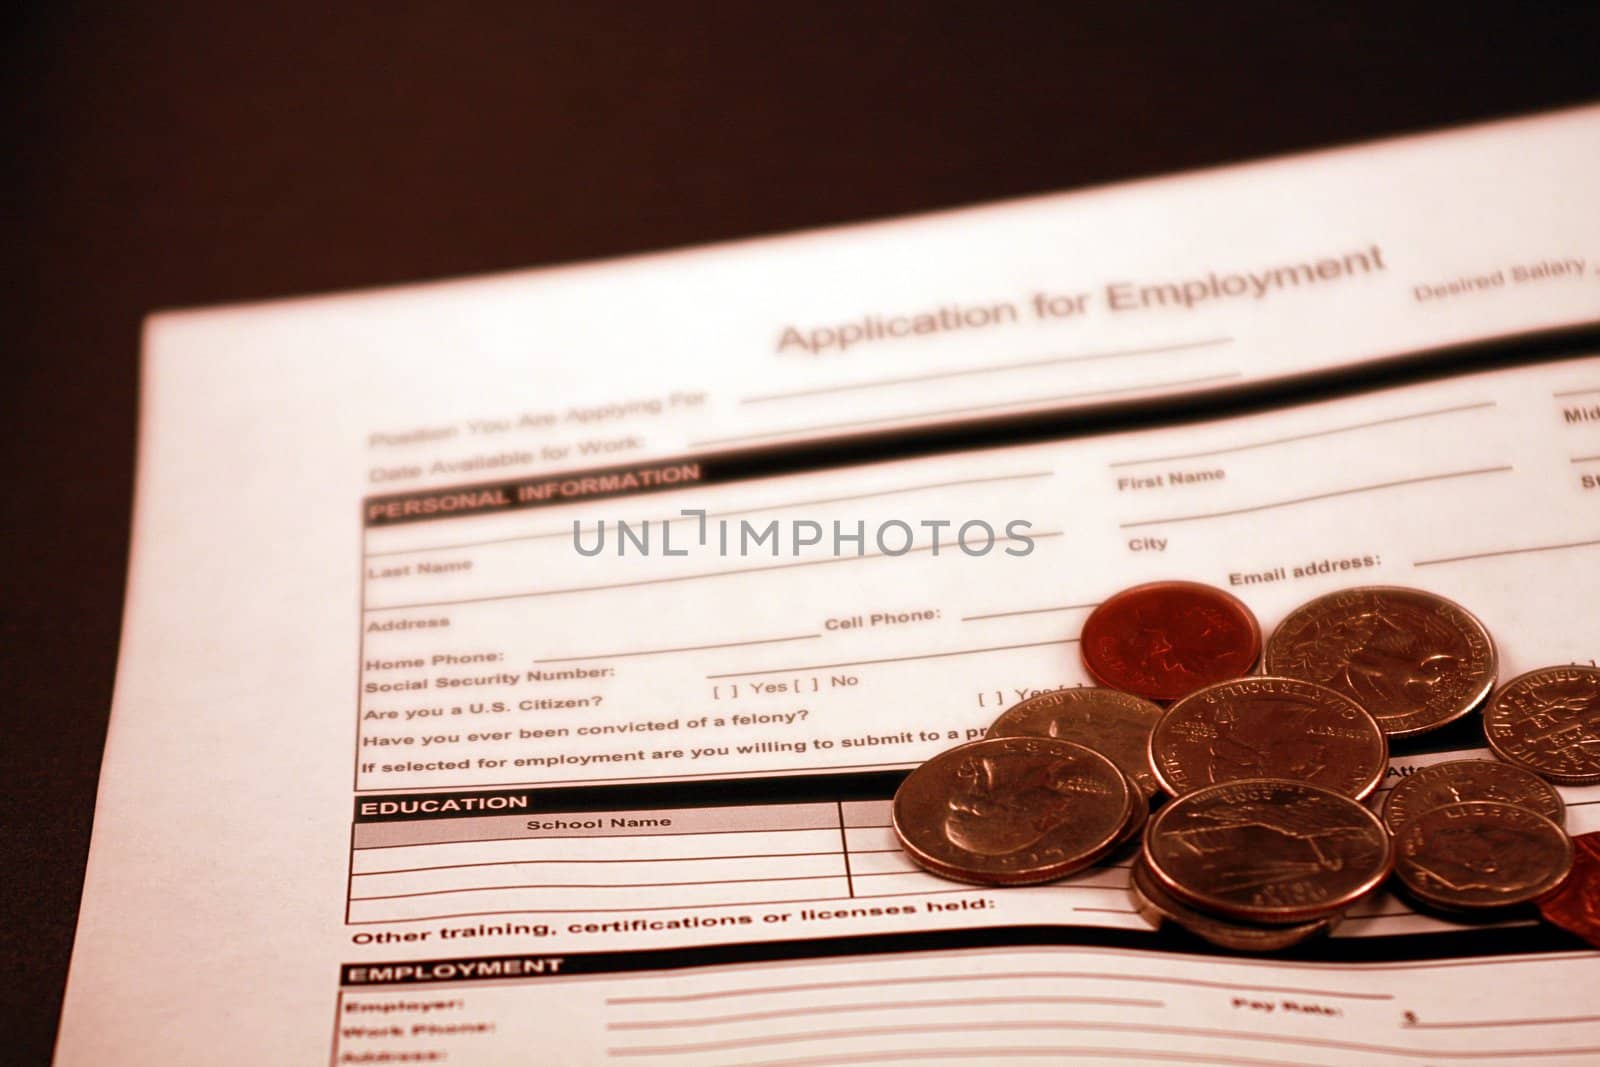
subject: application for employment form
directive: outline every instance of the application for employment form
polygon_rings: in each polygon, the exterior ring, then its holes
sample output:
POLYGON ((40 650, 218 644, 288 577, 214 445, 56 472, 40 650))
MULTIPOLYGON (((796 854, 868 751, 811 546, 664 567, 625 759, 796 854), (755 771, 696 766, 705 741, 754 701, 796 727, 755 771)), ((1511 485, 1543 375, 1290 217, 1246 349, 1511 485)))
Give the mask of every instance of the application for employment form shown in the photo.
MULTIPOLYGON (((1566 936, 1524 922, 1466 929, 1380 897, 1294 959, 1225 959, 1149 930, 1127 903, 1127 855, 1056 885, 1001 891, 942 882, 905 861, 887 825, 887 799, 906 768, 981 731, 1008 704, 1043 689, 1087 683, 1075 646, 1086 613, 1119 587, 1164 577, 1205 581, 1239 594, 1269 627, 1298 602, 1342 585, 1403 583, 1443 592, 1482 616, 1500 644, 1502 678, 1545 663, 1593 662, 1600 521, 1600 221, 1588 197, 1600 112, 1592 110, 934 217, 612 263, 357 295, 156 316, 148 331, 139 492, 122 664, 60 1047, 62 1062, 394 1062, 886 1063, 1063 1056, 1157 1062, 1578 1061, 1600 1049, 1594 1008, 1581 1002, 1600 962, 1566 936)), ((1392 774, 1482 746, 1470 723, 1396 759, 1392 774)), ((1564 788, 1573 833, 1600 828, 1600 789, 1564 788)))

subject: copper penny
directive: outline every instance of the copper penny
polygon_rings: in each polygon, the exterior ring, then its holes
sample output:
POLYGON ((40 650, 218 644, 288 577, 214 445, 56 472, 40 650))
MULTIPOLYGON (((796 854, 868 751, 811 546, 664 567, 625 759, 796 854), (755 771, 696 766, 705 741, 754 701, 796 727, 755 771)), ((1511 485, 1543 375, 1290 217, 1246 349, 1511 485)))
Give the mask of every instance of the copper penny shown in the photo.
POLYGON ((1084 622, 1079 644, 1087 672, 1100 684, 1162 702, 1176 700, 1208 684, 1242 676, 1254 668, 1261 651, 1261 633, 1255 617, 1241 601, 1219 589, 1198 583, 1169 581, 1141 585, 1121 591, 1099 605, 1084 622))
POLYGON ((1467 714, 1482 703, 1494 686, 1497 664, 1495 649, 1487 629, 1475 616, 1450 600, 1416 589, 1375 586, 1336 591, 1312 600, 1290 612, 1268 639, 1263 663, 1268 673, 1299 678, 1333 688, 1360 703, 1390 736, 1408 736, 1434 729, 1467 714))
POLYGON ((1403 825, 1420 813, 1455 803, 1478 800, 1500 802, 1534 810, 1562 826, 1565 820, 1565 804, 1553 787, 1537 775, 1510 764, 1485 759, 1451 761, 1417 769, 1397 783, 1385 800, 1381 816, 1391 833, 1398 833, 1403 825))
POLYGON ((1044 692, 1017 703, 1002 713, 988 729, 987 737, 1016 736, 1037 736, 1058 738, 1085 745, 1111 758, 1136 784, 1147 799, 1159 788, 1149 764, 1149 739, 1152 728, 1164 710, 1147 700, 1109 688, 1083 687, 1044 692))
POLYGON ((901 843, 914 862, 943 877, 986 885, 1021 885, 1057 879, 1093 863, 1115 846, 1139 794, 1109 758, 1078 744, 1047 738, 1000 738, 975 741, 939 753, 911 773, 901 784, 892 802, 892 824, 901 843))
POLYGON ((1574 846, 1563 830, 1549 819, 1525 808, 1488 801, 1468 801, 1423 812, 1408 822, 1396 836, 1396 875, 1417 901, 1448 911, 1482 911, 1529 903, 1559 885, 1574 864, 1574 846))
POLYGON ((1291 925, 1258 925, 1226 920, 1192 908, 1168 892, 1150 872, 1142 858, 1133 864, 1130 874, 1129 891, 1136 911, 1154 927, 1169 922, 1210 943, 1228 949, 1247 952, 1267 952, 1285 949, 1332 930, 1339 922, 1339 915, 1291 925))
POLYGON ((1538 909, 1545 920, 1582 938, 1600 949, 1600 832, 1581 835, 1573 839, 1575 858, 1571 873, 1561 885, 1537 901, 1538 909))
POLYGON ((1600 669, 1584 666, 1559 666, 1537 669, 1514 678, 1492 697, 1484 712, 1484 730, 1490 748, 1503 760, 1528 769, 1552 782, 1575 785, 1600 783, 1600 669))
POLYGON ((1374 791, 1387 769, 1387 740, 1371 716, 1350 698, 1325 687, 1291 678, 1257 676, 1208 686, 1171 706, 1152 732, 1150 762, 1163 789, 1176 796, 1216 783, 1253 778, 1280 778, 1310 782, 1359 800, 1374 791))
POLYGON ((1268 924, 1293 924, 1325 918, 1342 911, 1380 885, 1390 872, 1393 854, 1390 837, 1377 816, 1348 796, 1304 782, 1260 779, 1211 786, 1177 798, 1153 816, 1146 829, 1144 856, 1151 873, 1169 892, 1192 905, 1225 918, 1268 924))

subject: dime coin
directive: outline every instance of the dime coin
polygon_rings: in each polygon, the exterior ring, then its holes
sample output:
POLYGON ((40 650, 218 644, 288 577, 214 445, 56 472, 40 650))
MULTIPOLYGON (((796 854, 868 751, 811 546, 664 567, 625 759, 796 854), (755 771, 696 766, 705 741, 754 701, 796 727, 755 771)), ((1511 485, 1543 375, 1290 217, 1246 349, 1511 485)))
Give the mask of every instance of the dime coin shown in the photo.
POLYGON ((1172 894, 1196 907, 1225 918, 1266 924, 1292 924, 1326 918, 1342 911, 1381 884, 1391 870, 1393 854, 1390 837, 1377 816, 1350 797, 1305 782, 1261 779, 1210 786, 1177 798, 1153 816, 1146 829, 1144 855, 1151 874, 1172 894))
POLYGON ((1558 666, 1534 670, 1512 679, 1491 699, 1484 713, 1484 729, 1489 746, 1502 759, 1530 770, 1553 782, 1565 784, 1600 784, 1600 669, 1584 666, 1558 666))
POLYGON ((1131 871, 1129 890, 1136 911, 1153 926, 1159 927, 1163 921, 1170 922, 1209 943, 1232 950, 1251 952, 1266 952, 1286 949, 1317 935, 1329 932, 1339 922, 1339 915, 1291 925, 1256 925, 1225 920, 1190 907, 1164 889, 1142 860, 1135 861, 1131 871))
POLYGON ((1216 783, 1253 778, 1278 778, 1311 782, 1359 800, 1377 788, 1387 768, 1387 743, 1384 734, 1370 715, 1351 699, 1328 688, 1300 680, 1268 676, 1257 676, 1208 686, 1171 706, 1152 732, 1150 763, 1163 789, 1176 796, 1216 783))
POLYGON ((898 788, 892 803, 892 824, 901 843, 914 862, 943 877, 986 885, 1017 885, 1053 880, 1094 863, 1115 845, 1139 794, 1110 759, 1084 746, 1048 738, 1000 738, 975 741, 941 752, 912 772, 898 788))
POLYGON ((1398 833, 1403 824, 1420 813, 1455 803, 1479 800, 1506 803, 1538 812, 1561 826, 1565 820, 1565 805, 1557 791, 1538 775, 1510 764, 1486 759, 1452 761, 1419 768, 1396 784, 1383 805, 1382 818, 1391 833, 1398 833))
POLYGON ((1433 729, 1466 715, 1486 698, 1494 685, 1497 661, 1493 643, 1485 626, 1463 607, 1431 593, 1408 588, 1373 586, 1336 591, 1312 600, 1290 612, 1269 638, 1263 660, 1267 673, 1300 678, 1333 688, 1359 702, 1390 736, 1409 736, 1433 729))
POLYGON ((1573 838, 1575 860, 1571 873, 1561 885, 1538 900, 1538 909, 1545 920, 1582 938, 1600 948, 1600 833, 1589 833, 1573 838))
POLYGON ((1397 877, 1418 901, 1449 911, 1477 911, 1529 903, 1560 884, 1574 864, 1574 848, 1564 831, 1550 820, 1528 809, 1489 801, 1468 801, 1424 812, 1409 821, 1395 838, 1397 877))
POLYGON ((1254 616, 1242 602, 1218 589, 1197 583, 1169 581, 1142 585, 1121 591, 1099 605, 1084 622, 1079 648, 1087 671, 1098 683, 1161 702, 1175 700, 1208 684, 1244 675, 1254 667, 1261 650, 1261 634, 1254 616))
POLYGON ((1145 798, 1152 796, 1159 787, 1149 765, 1149 737, 1154 724, 1162 716, 1162 708, 1146 700, 1110 688, 1084 687, 1041 693, 1013 705, 997 718, 987 731, 987 737, 1016 736, 1038 736, 1058 738, 1085 745, 1111 758, 1137 785, 1145 798))

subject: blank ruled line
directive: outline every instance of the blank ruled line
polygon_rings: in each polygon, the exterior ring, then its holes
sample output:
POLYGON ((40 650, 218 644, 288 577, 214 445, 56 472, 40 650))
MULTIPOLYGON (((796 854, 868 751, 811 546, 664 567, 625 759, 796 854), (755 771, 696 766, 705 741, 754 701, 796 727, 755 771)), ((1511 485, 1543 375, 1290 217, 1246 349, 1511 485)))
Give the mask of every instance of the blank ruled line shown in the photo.
POLYGON ((1495 400, 1426 411, 1334 427, 1323 430, 1274 438, 1223 448, 1111 462, 1107 466, 1116 468, 1230 454, 1388 425, 1424 418, 1497 407, 1495 400))
POLYGON ((1078 638, 1062 639, 932 653, 856 661, 781 667, 777 668, 705 675, 708 680, 848 667, 958 657, 992 652, 1078 643, 1078 638))
POLYGON ((1079 604, 1052 607, 1028 609, 982 614, 962 617, 961 621, 965 622, 1010 617, 1075 610, 1091 609, 1099 606, 1098 602, 1093 603, 1079 604))
POLYGON ((1596 546, 1600 544, 1600 539, 1545 545, 1495 550, 1463 555, 1415 561, 1412 565, 1418 567, 1498 557, 1596 546))
POLYGON ((1554 392, 1552 396, 1559 398, 1596 394, 1600 394, 1600 387, 1584 387, 1576 389, 1554 392))
POLYGON ((790 642, 821 638, 821 634, 814 633, 802 635, 692 646, 684 646, 669 648, 536 659, 532 662, 542 664, 649 656, 790 642))
MULTIPOLYGON (((890 977, 768 986, 743 986, 720 990, 681 994, 661 994, 606 998, 607 1005, 685 1003, 742 996, 798 993, 858 987, 876 988, 887 985, 914 985, 952 983, 965 985, 993 981, 1031 981, 1043 979, 1107 981, 1180 986, 1246 992, 1329 997, 1369 1001, 1393 1001, 1394 994, 1366 993, 1316 988, 1270 986, 1167 976, 1098 971, 1009 971, 946 975, 890 977)), ((977 887, 968 887, 972 891, 982 891, 977 887)))
POLYGON ((954 1059, 984 1063, 1013 1058, 1030 1060, 1090 1057, 1100 1060, 1132 1061, 1135 1056, 1141 1061, 1199 1064, 1205 1067, 1323 1067, 1308 1061, 1285 1060, 1280 1057, 1268 1060, 1207 1052, 1197 1054, 1116 1047, 1088 1046, 1049 1046, 1031 1044, 1017 1047, 997 1046, 960 1046, 956 1047, 900 1049, 840 1053, 779 1060, 745 1060, 742 1067, 847 1067, 854 1064, 920 1062, 935 1059, 954 1059))
POLYGON ((464 887, 406 893, 351 897, 350 902, 403 899, 476 892, 495 892, 511 890, 578 889, 647 889, 694 886, 734 884, 764 884, 819 880, 845 880, 842 874, 799 875, 776 878, 717 879, 709 880, 631 883, 568 883, 522 884, 464 887))
POLYGON ((905 867, 897 870, 866 872, 857 871, 854 875, 855 880, 878 877, 901 877, 907 874, 926 874, 923 869, 913 864, 908 863, 905 867))
MULTIPOLYGON (((837 850, 778 853, 736 854, 709 856, 686 856, 566 859, 554 858, 523 860, 490 861, 475 863, 451 864, 354 872, 355 878, 392 874, 416 873, 440 870, 455 870, 479 867, 561 864, 670 863, 683 863, 725 860, 770 859, 797 857, 838 856, 837 850)), ((478 840, 458 842, 437 842, 420 845, 387 847, 429 847, 440 844, 479 844, 478 840)), ((538 840, 525 838, 502 838, 494 840, 538 840)), ((876 851, 901 851, 893 849, 876 851)), ((852 850, 859 853, 863 850, 852 850)))
POLYGON ((796 427, 753 434, 699 440, 691 442, 692 447, 738 443, 824 431, 854 428, 885 426, 909 421, 1022 407, 1032 407, 1061 401, 1127 394, 1218 382, 1242 377, 1241 371, 1234 371, 1187 379, 1151 382, 1138 385, 1062 394, 1046 397, 1027 397, 1003 402, 886 416, 875 418, 796 427))
MULTIPOLYGON (((1311 1048, 1415 1057, 1424 1060, 1486 1060, 1505 1063, 1515 1058, 1554 1055, 1570 1057, 1600 1053, 1600 1046, 1446 1050, 1278 1033, 1204 1027, 1092 1020, 1042 1020, 981 1022, 975 1021, 817 1030, 789 1033, 766 1033, 722 1040, 659 1046, 610 1047, 607 1051, 612 1056, 648 1056, 714 1052, 813 1041, 829 1041, 932 1033, 1021 1032, 1063 1030, 1164 1035, 1306 1047, 1311 1048)), ((1124 1054, 1136 1054, 1143 1050, 1127 1049, 1124 1054)))
MULTIPOLYGON (((864 500, 940 489, 1051 477, 1055 472, 1047 470, 929 483, 849 495, 800 501, 792 501, 706 513, 705 519, 720 518, 864 500)), ((572 537, 572 531, 568 529, 501 538, 364 553, 369 558, 489 546, 560 537, 572 537)), ((644 521, 660 524, 701 521, 697 514, 690 516, 681 515, 644 521)), ((703 484, 693 488, 706 488, 703 484)))
POLYGON ((1173 524, 1253 513, 1373 491, 1488 474, 1511 472, 1514 468, 1509 465, 1444 473, 1363 486, 1244 507, 1213 512, 1121 523, 1120 528, 1125 529, 1148 526, 1173 524))
POLYGON ((1512 1026, 1584 1024, 1600 1022, 1600 1014, 1570 1017, 1505 1019, 1488 1021, 1431 1022, 1427 1023, 1421 1022, 1407 1024, 1405 1029, 1448 1029, 1493 1028, 1512 1026))
MULTIPOLYGON (((821 565, 875 560, 933 551, 935 544, 912 547, 901 553, 872 553, 855 556, 837 556, 756 567, 740 568, 580 587, 567 587, 443 601, 370 606, 363 609, 363 613, 457 606, 551 596, 605 591, 699 580, 732 577, 821 565)), ((1063 531, 1047 531, 1027 534, 1027 538, 1035 541, 1063 536, 1063 531)), ((997 536, 995 544, 1022 539, 997 536)), ((960 550, 956 549, 946 553, 955 556, 960 550)))
MULTIPOLYGON (((552 914, 613 914, 680 910, 684 905, 657 905, 625 908, 506 908, 473 912, 415 916, 400 918, 375 920, 371 919, 349 921, 346 925, 388 925, 399 923, 513 914, 541 915, 552 914)), ((869 898, 853 898, 846 896, 834 896, 799 898, 780 898, 738 901, 719 901, 697 905, 706 908, 741 907, 790 903, 843 903, 855 899, 883 899, 895 897, 918 897, 956 893, 973 893, 978 887, 966 886, 952 889, 930 889, 901 893, 875 895, 869 898)), ((841 873, 832 877, 839 881, 845 881, 841 873)), ((1047 888, 1073 888, 1070 886, 1055 886, 1047 888)))
POLYGON ((1165 1008, 1166 1002, 1157 999, 1080 996, 1055 996, 970 997, 899 1001, 817 1005, 806 1007, 742 1013, 697 1018, 630 1021, 607 1023, 607 1030, 640 1030, 671 1029, 837 1013, 931 1008, 1082 1004, 1108 1006, 1165 1008))
POLYGON ((1600 461, 1600 454, 1594 455, 1572 457, 1570 462, 1574 464, 1593 462, 1600 461))
POLYGON ((788 399, 817 396, 959 377, 990 374, 1022 369, 1096 361, 1107 359, 1176 352, 1231 343, 1232 337, 1217 337, 1208 339, 1157 346, 1053 357, 934 372, 918 375, 854 382, 790 391, 752 395, 741 398, 740 404, 756 404, 788 399))

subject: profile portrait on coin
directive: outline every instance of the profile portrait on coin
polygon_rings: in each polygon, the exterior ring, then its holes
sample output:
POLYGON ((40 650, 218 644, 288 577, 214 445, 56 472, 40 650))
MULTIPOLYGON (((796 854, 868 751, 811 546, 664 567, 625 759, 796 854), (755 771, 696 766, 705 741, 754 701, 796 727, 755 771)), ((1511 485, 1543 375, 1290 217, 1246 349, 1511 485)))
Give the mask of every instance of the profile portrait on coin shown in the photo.
POLYGON ((949 798, 943 827, 946 838, 959 848, 980 855, 1004 855, 1032 846, 1072 816, 1073 794, 1086 786, 1067 761, 1045 754, 1026 756, 1010 755, 1003 760, 973 754, 957 768, 958 790, 949 798))
POLYGON ((1540 881, 1549 865, 1548 850, 1535 832, 1515 826, 1475 823, 1471 825, 1442 827, 1429 834, 1425 852, 1410 856, 1412 868, 1418 876, 1454 891, 1507 891, 1540 881))

